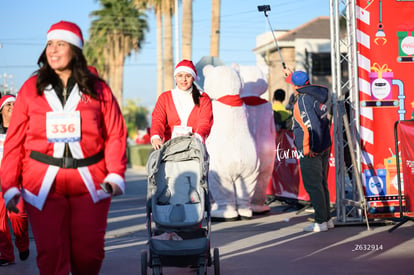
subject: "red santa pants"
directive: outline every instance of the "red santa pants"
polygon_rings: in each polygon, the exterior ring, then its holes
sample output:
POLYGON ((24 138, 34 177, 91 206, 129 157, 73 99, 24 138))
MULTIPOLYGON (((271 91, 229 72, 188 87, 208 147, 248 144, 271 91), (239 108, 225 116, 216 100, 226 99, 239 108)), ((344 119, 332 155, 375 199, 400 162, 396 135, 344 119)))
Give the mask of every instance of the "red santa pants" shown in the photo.
POLYGON ((70 271, 73 275, 82 274, 94 275, 99 273, 104 256, 104 237, 107 224, 107 216, 111 200, 108 198, 95 203, 93 201, 77 171, 73 169, 61 169, 58 174, 53 185, 42 210, 40 210, 28 204, 27 209, 37 249, 37 264, 41 275, 67 275, 70 271))
POLYGON ((21 199, 17 205, 18 210, 19 208, 19 213, 8 212, 5 206, 5 202, 3 198, 3 195, 0 191, 0 259, 4 259, 9 261, 14 262, 15 258, 14 253, 14 249, 11 237, 8 220, 10 219, 10 221, 15 238, 15 245, 20 253, 29 249, 28 219, 27 214, 25 210, 23 199, 21 199))

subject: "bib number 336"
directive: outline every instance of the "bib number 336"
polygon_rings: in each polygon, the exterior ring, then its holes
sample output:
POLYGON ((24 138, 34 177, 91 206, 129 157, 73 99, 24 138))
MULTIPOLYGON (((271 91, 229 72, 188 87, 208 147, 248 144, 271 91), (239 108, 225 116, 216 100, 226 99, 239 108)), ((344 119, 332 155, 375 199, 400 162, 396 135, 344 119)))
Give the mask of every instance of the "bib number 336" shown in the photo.
POLYGON ((48 112, 46 116, 46 124, 47 138, 49 142, 73 142, 80 141, 80 111, 75 111, 73 112, 48 112))

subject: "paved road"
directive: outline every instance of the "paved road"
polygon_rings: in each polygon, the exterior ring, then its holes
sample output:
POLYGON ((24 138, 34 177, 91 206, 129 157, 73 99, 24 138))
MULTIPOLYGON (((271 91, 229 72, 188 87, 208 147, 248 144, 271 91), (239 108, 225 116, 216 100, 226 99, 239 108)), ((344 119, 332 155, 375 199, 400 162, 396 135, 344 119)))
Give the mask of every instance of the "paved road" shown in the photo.
MULTIPOLYGON (((373 274, 377 275, 388 274, 408 275, 414 273, 414 223, 409 221, 391 233, 387 231, 393 226, 389 224, 380 226, 376 223, 371 225, 369 232, 365 224, 355 225, 346 224, 338 225, 335 229, 320 233, 305 233, 301 229, 308 224, 311 213, 304 211, 299 213, 294 209, 287 209, 286 205, 277 202, 272 204, 271 212, 247 221, 212 223, 211 248, 219 247, 221 274, 229 275, 294 274, 373 274)), ((146 177, 144 169, 128 169, 126 195, 113 199, 108 219, 108 228, 106 236, 106 257, 103 263, 101 275, 141 274, 140 252, 145 246, 147 235, 145 224, 146 177)), ((35 244, 31 237, 31 256, 25 263, 18 260, 15 265, 0 268, 0 274, 9 275, 38 275, 35 259, 35 244)), ((188 268, 164 268, 164 274, 195 274, 195 270, 188 268)), ((214 274, 213 267, 208 267, 208 274, 214 274)), ((148 274, 152 274, 152 270, 148 268, 148 274)))

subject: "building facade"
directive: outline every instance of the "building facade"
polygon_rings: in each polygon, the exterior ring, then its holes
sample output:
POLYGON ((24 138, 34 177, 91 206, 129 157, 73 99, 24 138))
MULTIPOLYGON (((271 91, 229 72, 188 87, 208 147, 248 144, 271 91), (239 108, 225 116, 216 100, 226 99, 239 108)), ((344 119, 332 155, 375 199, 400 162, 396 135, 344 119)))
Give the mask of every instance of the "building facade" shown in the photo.
POLYGON ((256 48, 253 50, 257 57, 257 64, 262 67, 268 76, 268 81, 269 85, 267 99, 271 101, 273 93, 278 88, 284 89, 287 93, 286 100, 286 104, 292 91, 288 84, 284 80, 282 59, 286 66, 292 70, 305 70, 309 75, 312 83, 326 86, 330 88, 332 86, 331 71, 331 54, 330 25, 330 20, 328 16, 320 16, 292 30, 274 31, 274 35, 277 40, 278 48, 271 32, 263 33, 256 38, 256 48))

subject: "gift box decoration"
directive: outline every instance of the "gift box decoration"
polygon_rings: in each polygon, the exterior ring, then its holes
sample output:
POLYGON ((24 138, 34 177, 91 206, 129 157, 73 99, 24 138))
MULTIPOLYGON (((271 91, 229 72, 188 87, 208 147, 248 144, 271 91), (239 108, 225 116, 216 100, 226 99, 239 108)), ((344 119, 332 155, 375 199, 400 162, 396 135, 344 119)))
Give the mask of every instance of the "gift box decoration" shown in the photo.
POLYGON ((388 100, 392 99, 392 82, 394 74, 390 68, 385 64, 381 66, 377 63, 373 63, 375 64, 371 68, 371 72, 369 73, 371 89, 371 96, 373 100, 388 100))

